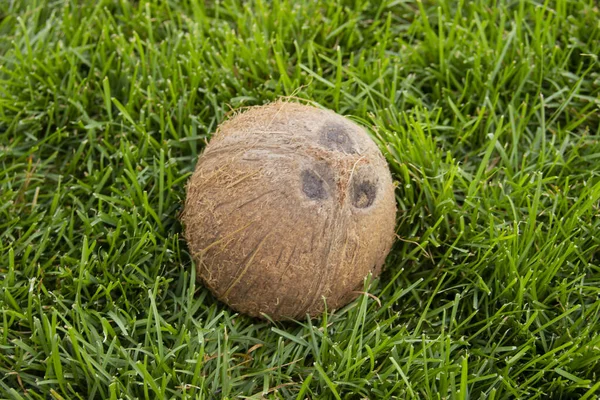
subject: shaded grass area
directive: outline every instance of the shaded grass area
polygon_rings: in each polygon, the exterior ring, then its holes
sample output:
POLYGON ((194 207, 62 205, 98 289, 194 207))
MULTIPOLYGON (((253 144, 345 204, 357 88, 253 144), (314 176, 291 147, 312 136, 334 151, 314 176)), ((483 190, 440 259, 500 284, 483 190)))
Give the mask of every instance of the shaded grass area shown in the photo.
POLYGON ((490 1, 261 1, 110 1, 19 1, 0 2, 0 393, 2 398, 342 398, 595 398, 600 392, 600 33, 600 12, 594 0, 518 1, 497 4, 490 1), (178 220, 186 181, 207 139, 231 109, 268 102, 286 95, 314 101, 368 126, 386 156, 397 183, 398 237, 382 278, 365 286, 381 303, 366 295, 344 308, 312 322, 270 324, 234 314, 197 283, 178 220))

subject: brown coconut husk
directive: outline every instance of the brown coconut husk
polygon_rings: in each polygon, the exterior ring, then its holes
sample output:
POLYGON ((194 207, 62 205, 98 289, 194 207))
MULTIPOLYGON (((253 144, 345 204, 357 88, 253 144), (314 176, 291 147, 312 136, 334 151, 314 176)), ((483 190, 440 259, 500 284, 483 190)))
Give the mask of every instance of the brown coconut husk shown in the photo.
POLYGON ((362 127, 333 112, 290 102, 277 102, 266 106, 252 107, 222 123, 199 159, 195 171, 189 182, 182 220, 185 226, 185 236, 200 278, 216 297, 240 312, 254 316, 269 315, 272 319, 303 318, 306 314, 316 316, 323 312, 326 303, 329 309, 339 308, 355 298, 368 274, 378 275, 393 242, 396 208, 392 179, 383 155, 362 127))

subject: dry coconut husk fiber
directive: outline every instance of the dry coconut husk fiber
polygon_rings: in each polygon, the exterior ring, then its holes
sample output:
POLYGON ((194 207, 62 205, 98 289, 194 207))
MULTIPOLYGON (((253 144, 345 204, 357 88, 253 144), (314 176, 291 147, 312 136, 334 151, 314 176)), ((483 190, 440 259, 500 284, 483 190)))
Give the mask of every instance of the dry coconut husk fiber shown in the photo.
POLYGON ((396 209, 393 181, 386 162, 379 149, 363 128, 334 112, 296 103, 279 101, 268 105, 248 108, 222 123, 199 159, 195 171, 188 184, 185 208, 182 215, 187 243, 196 264, 198 276, 216 297, 238 311, 253 316, 267 315, 273 319, 299 319, 342 307, 358 295, 368 274, 379 275, 394 238, 396 209))

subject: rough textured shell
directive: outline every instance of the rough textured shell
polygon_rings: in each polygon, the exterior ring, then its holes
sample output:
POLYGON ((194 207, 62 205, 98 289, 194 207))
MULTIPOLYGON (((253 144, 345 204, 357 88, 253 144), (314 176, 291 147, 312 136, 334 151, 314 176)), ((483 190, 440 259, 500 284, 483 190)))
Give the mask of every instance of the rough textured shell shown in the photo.
POLYGON ((240 312, 255 316, 264 313, 275 319, 304 317, 307 313, 314 317, 323 311, 326 303, 329 310, 338 308, 355 298, 369 272, 378 275, 393 241, 396 209, 392 179, 385 160, 375 144, 361 127, 333 112, 294 103, 278 102, 265 106, 250 108, 222 124, 198 161, 195 172, 189 182, 183 219, 187 243, 196 263, 198 275, 216 297, 240 312))

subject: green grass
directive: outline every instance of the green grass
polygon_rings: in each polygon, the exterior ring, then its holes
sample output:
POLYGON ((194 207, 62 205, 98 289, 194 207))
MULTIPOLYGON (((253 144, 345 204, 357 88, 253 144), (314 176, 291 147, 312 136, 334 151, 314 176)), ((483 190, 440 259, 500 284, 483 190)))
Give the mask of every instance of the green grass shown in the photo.
POLYGON ((233 1, 125 1, 12 0, 0 2, 0 397, 12 399, 222 398, 347 399, 373 398, 490 399, 594 399, 600 395, 600 14, 596 0, 433 1, 233 1), (218 302, 198 283, 178 223, 186 182, 206 141, 231 109, 268 102, 287 95, 314 101, 369 126, 389 162, 397 184, 398 238, 381 278, 367 285, 368 295, 318 320, 273 324, 238 315, 218 302))

